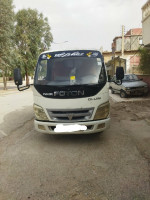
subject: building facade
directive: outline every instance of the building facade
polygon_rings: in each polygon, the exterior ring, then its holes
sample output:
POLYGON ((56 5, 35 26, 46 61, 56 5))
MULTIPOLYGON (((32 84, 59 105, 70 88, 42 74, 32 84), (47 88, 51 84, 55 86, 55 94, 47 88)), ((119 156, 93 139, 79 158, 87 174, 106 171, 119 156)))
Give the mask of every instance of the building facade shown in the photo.
POLYGON ((110 66, 111 63, 118 63, 116 62, 122 63, 123 66, 125 70, 125 73, 133 73, 137 74, 139 73, 138 68, 140 60, 140 58, 138 54, 138 50, 140 47, 142 43, 142 28, 133 28, 135 29, 130 29, 124 36, 124 42, 123 46, 124 52, 122 56, 122 36, 118 36, 113 39, 112 48, 112 52, 103 52, 104 58, 106 65, 107 66, 109 65, 109 70, 112 69, 112 71, 108 73, 111 74, 115 73, 114 72, 114 66, 116 69, 116 64, 111 67, 110 66), (115 62, 109 60, 111 60, 112 60, 115 59, 115 62), (106 63, 109 61, 109 64, 106 63), (117 60, 120 59, 120 61, 117 60))
POLYGON ((150 0, 149 0, 143 5, 142 10, 142 21, 143 37, 143 43, 145 47, 150 47, 150 0))
MULTIPOLYGON (((138 50, 138 49, 142 43, 142 28, 136 28, 134 29, 130 29, 124 36, 124 51, 131 51, 138 50)), ((113 39, 112 48, 112 52, 117 52, 121 51, 122 47, 122 36, 118 36, 113 39)))

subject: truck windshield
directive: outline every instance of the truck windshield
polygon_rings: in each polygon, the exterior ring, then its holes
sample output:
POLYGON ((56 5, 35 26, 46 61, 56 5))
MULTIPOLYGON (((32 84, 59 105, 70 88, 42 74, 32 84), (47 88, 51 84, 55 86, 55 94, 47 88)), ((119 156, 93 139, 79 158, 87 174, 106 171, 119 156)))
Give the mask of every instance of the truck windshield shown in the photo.
POLYGON ((40 85, 56 85, 54 86, 61 85, 89 85, 98 84, 106 81, 106 75, 104 65, 103 67, 101 58, 97 57, 60 57, 47 59, 44 56, 40 58, 38 62, 37 67, 35 78, 35 84, 40 85))

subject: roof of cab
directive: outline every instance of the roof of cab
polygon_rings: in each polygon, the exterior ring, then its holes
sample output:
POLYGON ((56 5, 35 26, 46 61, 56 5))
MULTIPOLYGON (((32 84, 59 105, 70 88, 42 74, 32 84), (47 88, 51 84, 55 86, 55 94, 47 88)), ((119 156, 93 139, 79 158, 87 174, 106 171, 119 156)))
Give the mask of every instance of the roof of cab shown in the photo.
POLYGON ((70 51, 78 51, 82 50, 85 51, 83 50, 88 51, 99 51, 101 53, 98 49, 91 49, 93 48, 89 49, 85 49, 87 48, 81 49, 77 48, 79 49, 74 48, 72 49, 52 49, 51 51, 51 49, 43 52, 39 55, 46 53, 53 52, 57 52, 70 51))

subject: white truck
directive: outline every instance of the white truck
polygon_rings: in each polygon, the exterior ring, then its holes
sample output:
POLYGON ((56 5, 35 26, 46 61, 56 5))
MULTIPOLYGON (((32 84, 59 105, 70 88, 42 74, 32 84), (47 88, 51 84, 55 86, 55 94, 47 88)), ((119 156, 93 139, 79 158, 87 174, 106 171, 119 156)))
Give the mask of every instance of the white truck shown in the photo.
MULTIPOLYGON (((110 123, 110 115, 109 92, 109 86, 105 67, 103 57, 99 51, 93 50, 69 50, 65 51, 48 51, 41 53, 38 60, 34 79, 34 83, 32 87, 34 99, 34 105, 33 105, 35 116, 34 124, 36 130, 43 133, 56 134, 66 134, 70 133, 75 134, 88 134, 97 132, 101 132, 108 128, 110 123)), ((18 68, 14 70, 14 79, 17 86, 20 91, 28 88, 30 86, 20 87, 18 86, 22 84, 22 79, 20 69, 18 68)))

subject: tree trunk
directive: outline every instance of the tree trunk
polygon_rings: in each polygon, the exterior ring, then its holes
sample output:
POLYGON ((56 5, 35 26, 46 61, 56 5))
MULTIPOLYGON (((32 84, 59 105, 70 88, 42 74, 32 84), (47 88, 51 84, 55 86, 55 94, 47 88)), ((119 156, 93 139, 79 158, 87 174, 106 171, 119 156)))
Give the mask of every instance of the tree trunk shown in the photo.
POLYGON ((25 72, 26 82, 26 86, 29 85, 29 80, 27 68, 25 68, 25 72))
POLYGON ((7 77, 5 76, 5 72, 3 72, 3 83, 4 85, 3 90, 7 90, 7 77))

